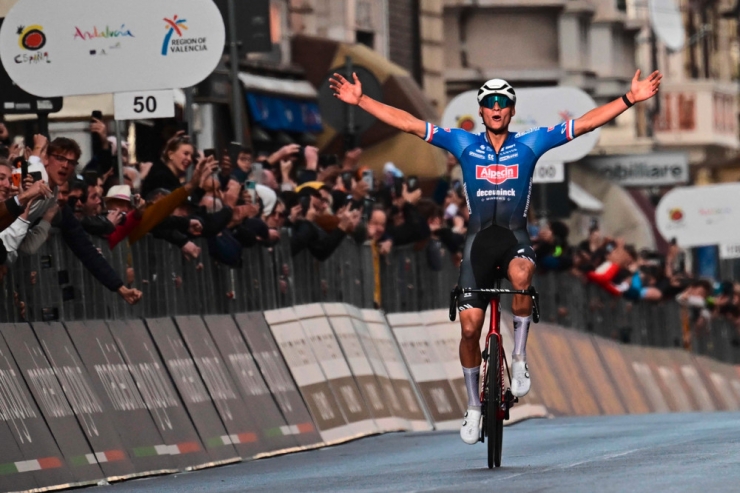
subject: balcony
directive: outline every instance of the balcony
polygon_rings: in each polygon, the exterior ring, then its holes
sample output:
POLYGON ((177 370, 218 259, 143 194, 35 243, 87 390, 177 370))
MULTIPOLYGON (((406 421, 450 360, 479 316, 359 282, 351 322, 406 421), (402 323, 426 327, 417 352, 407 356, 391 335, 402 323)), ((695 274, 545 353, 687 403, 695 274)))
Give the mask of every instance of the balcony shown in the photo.
POLYGON ((659 145, 668 147, 719 148, 727 150, 740 148, 740 141, 738 137, 738 103, 737 99, 738 89, 737 84, 707 80, 677 82, 665 82, 661 85, 660 98, 660 111, 655 121, 655 138, 659 145))

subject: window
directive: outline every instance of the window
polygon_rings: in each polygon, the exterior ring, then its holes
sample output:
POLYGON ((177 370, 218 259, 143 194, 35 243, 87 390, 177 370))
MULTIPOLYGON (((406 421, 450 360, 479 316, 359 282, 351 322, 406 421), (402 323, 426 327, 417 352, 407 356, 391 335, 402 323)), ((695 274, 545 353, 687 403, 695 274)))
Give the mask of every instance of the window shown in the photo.
POLYGON ((372 49, 375 49, 375 32, 358 30, 356 32, 356 42, 364 45, 372 49))

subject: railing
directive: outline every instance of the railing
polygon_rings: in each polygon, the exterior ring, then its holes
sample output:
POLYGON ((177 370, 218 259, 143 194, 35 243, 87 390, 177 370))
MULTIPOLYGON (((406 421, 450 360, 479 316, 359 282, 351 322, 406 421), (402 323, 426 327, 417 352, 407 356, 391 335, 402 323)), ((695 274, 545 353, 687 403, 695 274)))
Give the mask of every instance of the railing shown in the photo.
MULTIPOLYGON (((36 256, 21 256, 0 283, 0 322, 116 319, 201 314, 227 314, 265 310, 317 302, 344 302, 363 308, 373 308, 375 281, 372 252, 368 245, 357 245, 348 237, 326 262, 319 262, 306 251, 292 258, 288 236, 272 248, 243 249, 241 269, 226 267, 209 258, 206 241, 199 241, 203 253, 198 261, 185 261, 177 248, 163 241, 147 237, 132 247, 122 243, 112 253, 102 240, 94 240, 113 267, 121 276, 143 292, 143 302, 132 307, 98 283, 64 245, 59 235, 53 234, 36 256)), ((542 320, 627 343, 661 347, 691 347, 692 351, 732 363, 740 363, 738 333, 730 323, 715 318, 702 330, 690 323, 689 316, 674 302, 632 304, 620 298, 614 298, 595 286, 585 284, 569 274, 551 274, 537 275, 535 283, 541 295, 542 320)), ((413 312, 447 307, 451 287, 456 283, 458 271, 438 242, 431 241, 422 248, 408 247, 394 248, 391 254, 380 258, 381 308, 387 312, 413 312)))

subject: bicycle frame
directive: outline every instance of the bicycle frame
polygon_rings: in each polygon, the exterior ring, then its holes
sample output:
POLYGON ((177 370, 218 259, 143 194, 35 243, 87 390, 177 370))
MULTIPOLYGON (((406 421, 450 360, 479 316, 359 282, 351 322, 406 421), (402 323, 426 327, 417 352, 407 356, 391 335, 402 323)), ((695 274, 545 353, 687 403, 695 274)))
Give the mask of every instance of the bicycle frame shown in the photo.
MULTIPOLYGON (((487 382, 487 359, 491 338, 495 337, 498 343, 499 353, 499 358, 497 371, 501 371, 501 407, 498 411, 497 419, 509 419, 509 409, 519 400, 511 394, 511 390, 506 388, 503 369, 506 369, 506 376, 510 377, 505 353, 503 349, 500 328, 501 307, 500 302, 500 294, 509 294, 531 296, 533 303, 532 321, 537 324, 540 318, 539 301, 539 295, 533 285, 526 290, 520 290, 496 288, 490 289, 472 289, 455 286, 450 295, 450 308, 449 317, 451 321, 455 321, 457 313, 457 299, 460 294, 467 293, 481 293, 490 296, 491 316, 483 354, 483 368, 481 372, 482 382, 487 382)), ((485 384, 481 394, 481 402, 485 404, 485 384)))
POLYGON ((499 352, 498 359, 498 368, 493 368, 492 371, 500 371, 500 381, 502 384, 499 389, 489 389, 489 396, 491 391, 500 392, 502 407, 497 410, 497 419, 508 419, 508 413, 509 401, 506 397, 506 388, 504 376, 504 367, 508 375, 508 365, 502 343, 502 338, 500 330, 500 319, 501 315, 500 296, 497 294, 491 298, 490 304, 491 312, 488 332, 485 341, 484 355, 481 373, 481 381, 484 382, 480 396, 481 403, 486 403, 486 391, 487 373, 489 370, 487 363, 491 338, 496 338, 498 343, 499 352))

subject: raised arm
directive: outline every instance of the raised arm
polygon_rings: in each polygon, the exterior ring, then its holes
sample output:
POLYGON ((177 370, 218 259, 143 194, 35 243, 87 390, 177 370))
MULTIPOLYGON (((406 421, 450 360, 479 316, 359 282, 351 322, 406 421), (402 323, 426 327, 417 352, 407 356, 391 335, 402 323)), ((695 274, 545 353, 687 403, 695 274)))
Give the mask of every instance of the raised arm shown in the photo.
POLYGON ((620 115, 634 104, 640 102, 644 101, 654 96, 658 92, 660 84, 663 75, 657 70, 651 74, 644 80, 639 80, 640 74, 639 68, 632 79, 630 91, 624 96, 592 110, 588 112, 574 121, 574 132, 576 137, 600 127, 620 115), (629 105, 624 99, 628 99, 629 105))
POLYGON ((354 83, 351 83, 338 73, 334 73, 332 78, 329 79, 330 87, 334 92, 334 96, 346 103, 358 106, 386 124, 408 133, 424 138, 426 133, 426 123, 405 111, 382 103, 373 99, 362 93, 362 86, 355 72, 353 75, 354 83))

